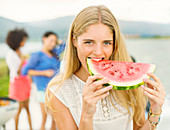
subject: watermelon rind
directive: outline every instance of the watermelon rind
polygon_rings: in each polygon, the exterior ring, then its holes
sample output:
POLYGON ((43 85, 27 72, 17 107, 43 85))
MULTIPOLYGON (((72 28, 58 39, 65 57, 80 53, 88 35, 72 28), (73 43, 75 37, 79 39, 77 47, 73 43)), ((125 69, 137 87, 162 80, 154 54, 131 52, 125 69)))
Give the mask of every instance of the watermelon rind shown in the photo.
MULTIPOLYGON (((108 83, 103 85, 106 86, 112 85, 113 87, 113 89, 118 90, 127 90, 134 89, 140 87, 140 86, 145 84, 143 81, 144 77, 145 78, 149 79, 151 77, 149 76, 147 74, 143 75, 140 79, 134 81, 126 82, 119 82, 111 81, 108 83)), ((90 58, 87 58, 87 67, 90 74, 91 75, 102 75, 100 74, 96 71, 90 58)), ((150 64, 150 67, 148 73, 152 73, 154 72, 156 67, 155 64, 150 64)), ((104 78, 106 78, 105 75, 104 78)))

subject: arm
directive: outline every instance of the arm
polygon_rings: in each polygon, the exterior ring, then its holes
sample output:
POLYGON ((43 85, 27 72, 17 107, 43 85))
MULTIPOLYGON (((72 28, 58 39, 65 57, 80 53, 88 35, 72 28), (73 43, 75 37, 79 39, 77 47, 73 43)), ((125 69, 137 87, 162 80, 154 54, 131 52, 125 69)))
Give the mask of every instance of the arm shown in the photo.
POLYGON ((49 69, 47 70, 36 70, 37 65, 40 63, 40 59, 41 55, 39 53, 35 53, 31 55, 31 57, 25 67, 23 67, 21 71, 22 75, 27 75, 27 74, 31 76, 41 76, 52 77, 54 74, 54 70, 49 69))
POLYGON ((92 118, 89 118, 85 116, 81 116, 80 127, 78 128, 73 118, 69 109, 61 102, 60 101, 57 97, 53 96, 52 100, 49 102, 51 103, 53 108, 58 108, 53 111, 50 111, 50 114, 51 112, 53 118, 55 121, 56 125, 59 130, 92 130, 93 128, 93 123, 92 118))
POLYGON ((19 76, 21 74, 21 70, 24 63, 26 59, 23 57, 21 59, 21 63, 19 67, 17 72, 19 76))
POLYGON ((78 130, 77 126, 71 114, 69 109, 56 97, 49 91, 49 94, 48 92, 49 97, 52 96, 52 99, 50 100, 50 104, 54 110, 50 110, 50 112, 52 116, 55 121, 56 125, 59 130, 78 130))
POLYGON ((28 71, 28 75, 33 76, 41 76, 52 77, 54 74, 54 70, 49 69, 47 70, 32 70, 32 69, 28 71))
POLYGON ((58 128, 62 130, 68 129, 71 130, 93 130, 93 117, 96 110, 96 105, 98 101, 104 98, 108 95, 108 91, 112 89, 113 88, 109 86, 109 87, 102 88, 102 84, 104 84, 108 82, 108 80, 100 78, 104 78, 100 76, 89 76, 89 77, 87 80, 83 90, 83 99, 82 112, 81 114, 79 128, 77 126, 68 108, 62 103, 56 98, 58 97, 53 96, 52 100, 50 102, 51 107, 56 109, 53 111, 51 111, 51 113, 55 121, 58 128), (95 80, 97 79, 101 79, 102 80, 97 81, 95 80))
MULTIPOLYGON (((144 93, 148 98, 151 105, 151 107, 150 108, 154 115, 160 115, 161 113, 162 107, 164 103, 165 99, 165 94, 166 96, 165 92, 164 87, 161 82, 159 78, 155 75, 151 73, 149 74, 148 75, 152 77, 155 81, 154 81, 150 79, 144 79, 144 82, 148 84, 146 85, 149 87, 141 86, 141 87, 144 91, 144 93)), ((154 116, 149 116, 150 118, 150 121, 149 120, 149 119, 147 119, 142 127, 139 127, 135 126, 134 128, 141 130, 148 130, 152 129, 151 130, 155 129, 155 126, 149 122, 152 121, 150 122, 158 122, 159 118, 160 117, 154 116)))
POLYGON ((34 53, 36 54, 32 54, 28 62, 25 67, 24 66, 21 70, 22 75, 26 75, 29 74, 29 71, 32 70, 36 69, 36 67, 39 63, 39 61, 40 57, 38 53, 34 53))

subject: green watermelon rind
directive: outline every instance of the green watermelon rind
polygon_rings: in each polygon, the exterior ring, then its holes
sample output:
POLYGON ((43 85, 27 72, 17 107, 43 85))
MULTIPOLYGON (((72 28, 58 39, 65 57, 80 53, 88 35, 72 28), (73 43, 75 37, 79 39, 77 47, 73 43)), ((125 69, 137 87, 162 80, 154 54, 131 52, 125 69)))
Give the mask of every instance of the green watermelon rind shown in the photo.
MULTIPOLYGON (((141 82, 135 85, 129 86, 117 86, 109 83, 105 84, 103 84, 103 86, 107 86, 112 85, 113 87, 113 89, 118 90, 127 90, 134 89, 140 87, 140 86, 145 84, 145 82, 141 82)), ((87 58, 87 67, 90 74, 90 75, 94 76, 92 75, 96 75, 90 70, 89 63, 88 61, 91 59, 87 58)), ((155 66, 154 64, 154 68, 152 72, 155 72, 155 66)), ((147 76, 147 78, 150 78, 150 76, 147 76)), ((99 80, 101 79, 96 79, 99 80)))

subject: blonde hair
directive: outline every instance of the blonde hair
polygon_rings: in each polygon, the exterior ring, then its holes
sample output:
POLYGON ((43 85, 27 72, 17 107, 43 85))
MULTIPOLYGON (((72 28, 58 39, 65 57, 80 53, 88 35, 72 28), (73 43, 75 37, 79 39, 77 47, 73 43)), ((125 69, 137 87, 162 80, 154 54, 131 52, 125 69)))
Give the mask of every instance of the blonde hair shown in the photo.
MULTIPOLYGON (((82 10, 75 18, 73 22, 69 32, 68 37, 66 48, 64 55, 65 69, 64 73, 57 75, 52 79, 48 85, 46 92, 46 104, 48 108, 52 110, 53 109, 51 103, 50 105, 50 100, 47 100, 47 99, 49 92, 49 88, 52 86, 57 85, 58 87, 59 88, 67 78, 68 78, 80 68, 81 64, 81 63, 78 57, 76 48, 73 44, 73 39, 75 39, 86 31, 87 27, 94 24, 101 23, 108 26, 112 31, 113 32, 114 46, 113 50, 114 50, 110 58, 110 60, 123 61, 131 62, 132 60, 128 53, 124 43, 123 35, 122 37, 117 21, 111 12, 107 7, 103 6, 91 6, 82 10)), ((136 124, 141 125, 142 116, 144 113, 145 99, 142 91, 139 87, 135 89, 131 90, 115 90, 111 90, 109 96, 109 98, 113 106, 117 109, 114 105, 112 99, 116 100, 121 106, 125 107, 132 118, 135 122, 136 124), (132 113, 131 115, 130 108, 132 108, 132 113)))

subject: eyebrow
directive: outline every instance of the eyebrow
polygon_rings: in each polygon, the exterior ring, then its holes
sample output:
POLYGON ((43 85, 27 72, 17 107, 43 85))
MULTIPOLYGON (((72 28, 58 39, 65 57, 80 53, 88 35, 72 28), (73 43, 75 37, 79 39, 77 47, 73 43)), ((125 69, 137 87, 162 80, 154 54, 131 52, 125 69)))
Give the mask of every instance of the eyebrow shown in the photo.
MULTIPOLYGON (((83 41, 92 41, 92 42, 96 40, 90 39, 83 39, 83 41)), ((113 42, 113 40, 105 40, 102 42, 113 42)))

